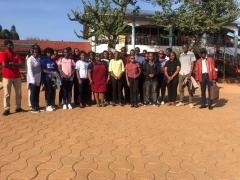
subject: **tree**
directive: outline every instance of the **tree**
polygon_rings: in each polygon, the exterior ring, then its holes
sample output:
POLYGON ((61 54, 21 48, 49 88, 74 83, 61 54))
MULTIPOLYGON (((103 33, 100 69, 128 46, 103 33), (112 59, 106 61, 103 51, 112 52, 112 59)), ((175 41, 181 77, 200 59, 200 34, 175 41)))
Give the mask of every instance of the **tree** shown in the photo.
POLYGON ((127 26, 127 22, 125 20, 126 12, 128 5, 135 5, 136 1, 134 0, 95 0, 93 5, 89 1, 81 0, 84 8, 84 13, 77 10, 72 10, 68 16, 71 21, 75 21, 81 24, 86 28, 82 31, 81 35, 75 32, 76 35, 80 38, 88 39, 95 36, 96 43, 98 39, 105 39, 109 46, 115 47, 117 43, 118 39, 118 35, 123 34, 127 26))
POLYGON ((13 24, 10 31, 11 35, 11 39, 15 40, 19 40, 19 36, 16 30, 15 24, 14 26, 13 24))
POLYGON ((2 34, 2 26, 0 24, 0 38, 1 40, 3 35, 2 34))
POLYGON ((11 39, 11 34, 9 30, 8 29, 4 29, 2 32, 2 39, 11 39))
POLYGON ((19 36, 16 30, 16 27, 14 25, 12 26, 10 31, 7 29, 2 30, 2 26, 0 24, 0 39, 8 39, 19 40, 19 36))
POLYGON ((209 34, 213 34, 219 32, 222 26, 237 19, 240 14, 237 1, 233 0, 210 0, 212 1, 206 0, 157 0, 158 6, 160 4, 161 10, 157 12, 154 18, 158 24, 163 25, 168 27, 172 27, 176 29, 184 35, 188 36, 191 41, 195 43, 195 45, 201 43, 201 38, 205 33, 209 34))

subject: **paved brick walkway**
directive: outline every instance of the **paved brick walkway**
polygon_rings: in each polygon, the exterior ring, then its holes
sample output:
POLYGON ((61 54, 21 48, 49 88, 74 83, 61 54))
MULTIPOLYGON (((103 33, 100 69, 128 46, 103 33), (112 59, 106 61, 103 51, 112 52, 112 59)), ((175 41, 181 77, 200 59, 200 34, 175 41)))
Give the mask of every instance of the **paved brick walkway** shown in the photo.
MULTIPOLYGON (((13 114, 7 117, 0 116, 0 180, 9 179, 13 180, 28 179, 37 179, 42 180, 46 179, 61 180, 73 179, 80 180, 108 180, 112 179, 121 180, 206 180, 240 180, 240 113, 239 109, 240 103, 240 85, 221 85, 221 100, 213 111, 194 109, 187 107, 170 107, 166 106, 158 107, 143 107, 135 110, 128 107, 116 107, 76 109, 68 111, 59 110, 55 112, 35 114, 25 113, 13 114)), ((26 108, 26 87, 24 86, 23 107, 26 108)), ((2 89, 0 99, 2 103, 2 89)))

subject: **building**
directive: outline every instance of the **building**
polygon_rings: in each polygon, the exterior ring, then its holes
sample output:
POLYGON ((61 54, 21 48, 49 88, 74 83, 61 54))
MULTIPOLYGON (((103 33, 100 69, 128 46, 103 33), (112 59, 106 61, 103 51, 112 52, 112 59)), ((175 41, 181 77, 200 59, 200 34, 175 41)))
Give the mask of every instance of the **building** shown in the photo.
MULTIPOLYGON (((13 40, 15 47, 15 51, 19 54, 23 56, 25 56, 28 52, 32 45, 37 44, 39 45, 41 49, 46 49, 44 48, 50 47, 61 52, 64 48, 69 47, 70 47, 73 49, 77 48, 84 51, 88 52, 91 51, 91 47, 89 43, 90 42, 74 42, 56 41, 46 41, 28 40, 13 40)), ((1 52, 4 48, 4 44, 3 46, 4 40, 2 39, 0 39, 0 50, 1 52)))
MULTIPOLYGON (((152 18, 155 12, 153 11, 139 10, 139 12, 135 14, 132 10, 128 10, 127 13, 126 19, 128 23, 128 28, 125 35, 126 39, 125 40, 125 44, 128 50, 132 49, 136 46, 143 50, 151 51, 152 52, 156 52, 160 50, 160 49, 164 49, 170 46, 177 48, 187 41, 187 37, 184 36, 176 31, 172 32, 173 34, 172 38, 168 38, 169 36, 169 30, 167 30, 163 27, 159 26, 155 24, 152 18)), ((223 43, 229 53, 235 57, 240 54, 240 50, 237 48, 239 40, 239 30, 240 22, 235 21, 224 26, 220 34, 225 34, 224 43, 223 41, 223 37, 218 35, 214 37, 208 36, 202 37, 208 47, 210 53, 211 52, 216 51, 217 48, 224 48, 223 43)), ((92 44, 93 48, 92 49, 99 53, 107 49, 107 44, 102 43, 100 41, 96 44, 92 44)), ((119 50, 119 44, 115 48, 119 50)))

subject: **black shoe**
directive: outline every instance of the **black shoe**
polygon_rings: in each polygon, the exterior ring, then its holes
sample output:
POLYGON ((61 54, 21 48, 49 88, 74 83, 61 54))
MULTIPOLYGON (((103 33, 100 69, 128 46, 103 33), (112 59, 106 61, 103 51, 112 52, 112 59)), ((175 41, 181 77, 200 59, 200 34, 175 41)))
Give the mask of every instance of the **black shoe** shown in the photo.
POLYGON ((3 113, 4 116, 8 116, 10 113, 10 111, 9 110, 5 110, 3 113))
POLYGON ((132 103, 130 107, 134 107, 134 105, 132 103))
POLYGON ((31 109, 30 112, 33 113, 38 113, 41 112, 37 109, 31 109))
POLYGON ((140 107, 136 104, 136 105, 133 106, 136 108, 140 107))
POLYGON ((201 105, 199 108, 202 109, 207 107, 205 105, 201 105))
POLYGON ((37 108, 33 108, 29 110, 31 111, 29 112, 34 113, 40 113, 40 110, 37 108))
POLYGON ((210 110, 213 110, 213 107, 212 106, 208 106, 209 111, 210 110))
POLYGON ((21 108, 18 108, 14 111, 18 113, 19 112, 23 112, 25 111, 21 108))

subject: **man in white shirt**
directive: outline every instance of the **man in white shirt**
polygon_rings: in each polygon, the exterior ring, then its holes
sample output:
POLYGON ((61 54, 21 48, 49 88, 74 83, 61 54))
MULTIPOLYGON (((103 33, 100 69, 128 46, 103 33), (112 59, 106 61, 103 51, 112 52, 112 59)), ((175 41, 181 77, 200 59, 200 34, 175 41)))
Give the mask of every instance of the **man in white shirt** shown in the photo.
MULTIPOLYGON (((179 85, 180 101, 177 105, 177 106, 181 106, 185 104, 183 102, 184 96, 184 81, 187 77, 188 78, 190 79, 191 77, 194 65, 194 63, 196 60, 194 53, 190 52, 187 45, 184 45, 182 46, 183 52, 180 56, 179 60, 181 64, 181 69, 179 73, 179 85)), ((187 86, 188 87, 189 101, 189 105, 192 109, 194 107, 193 102, 193 95, 190 89, 189 83, 187 86)))

